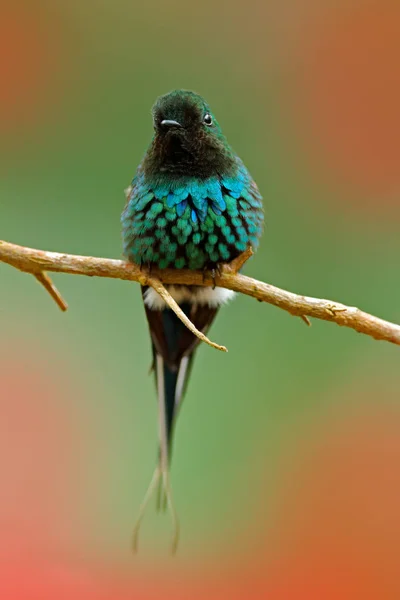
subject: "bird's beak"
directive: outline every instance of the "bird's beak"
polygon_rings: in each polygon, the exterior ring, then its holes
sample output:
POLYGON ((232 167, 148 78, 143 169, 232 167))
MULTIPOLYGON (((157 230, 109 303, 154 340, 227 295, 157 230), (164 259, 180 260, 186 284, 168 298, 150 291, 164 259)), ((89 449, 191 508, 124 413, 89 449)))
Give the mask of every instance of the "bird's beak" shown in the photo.
POLYGON ((162 120, 161 122, 161 126, 170 128, 171 127, 182 128, 182 125, 178 122, 174 120, 162 120))

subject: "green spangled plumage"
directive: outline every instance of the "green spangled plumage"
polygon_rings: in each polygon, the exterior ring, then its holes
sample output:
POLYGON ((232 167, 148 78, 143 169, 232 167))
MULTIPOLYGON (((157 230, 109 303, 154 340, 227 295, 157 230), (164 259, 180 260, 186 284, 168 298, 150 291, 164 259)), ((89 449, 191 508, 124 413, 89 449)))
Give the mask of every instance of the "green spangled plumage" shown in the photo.
POLYGON ((240 159, 234 154, 205 101, 193 92, 177 91, 160 98, 153 109, 155 132, 152 142, 132 182, 125 210, 122 216, 124 251, 125 255, 134 262, 144 264, 154 264, 161 268, 167 267, 197 269, 214 266, 220 262, 229 262, 250 245, 255 249, 262 230, 263 216, 261 196, 256 185, 240 159), (161 124, 164 115, 183 126, 162 128, 161 124), (204 125, 204 115, 210 115, 213 125, 204 125))
MULTIPOLYGON (((154 137, 127 191, 127 201, 122 217, 124 255, 130 260, 143 266, 165 268, 213 269, 222 263, 230 262, 250 246, 256 250, 263 226, 262 199, 257 187, 246 168, 230 147, 207 103, 198 95, 189 91, 177 90, 159 98, 153 108, 154 137)), ((136 548, 139 527, 147 502, 158 481, 162 480, 163 489, 174 519, 175 529, 174 548, 177 542, 178 528, 169 485, 169 466, 173 431, 178 410, 181 404, 196 347, 200 342, 182 323, 152 288, 142 288, 143 297, 152 340, 153 358, 159 402, 160 450, 159 463, 141 509, 134 533, 134 544, 136 548)), ((196 327, 205 334, 220 307, 233 293, 219 288, 212 289, 195 286, 169 286, 170 293, 196 327)))

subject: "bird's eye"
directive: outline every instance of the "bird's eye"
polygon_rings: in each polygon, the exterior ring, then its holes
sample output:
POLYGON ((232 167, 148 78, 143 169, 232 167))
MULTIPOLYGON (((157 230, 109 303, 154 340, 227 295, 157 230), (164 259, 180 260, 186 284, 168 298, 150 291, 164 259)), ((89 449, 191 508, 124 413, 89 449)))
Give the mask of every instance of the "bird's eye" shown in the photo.
POLYGON ((212 116, 208 113, 206 113, 203 119, 203 121, 207 126, 211 126, 213 122, 212 116))

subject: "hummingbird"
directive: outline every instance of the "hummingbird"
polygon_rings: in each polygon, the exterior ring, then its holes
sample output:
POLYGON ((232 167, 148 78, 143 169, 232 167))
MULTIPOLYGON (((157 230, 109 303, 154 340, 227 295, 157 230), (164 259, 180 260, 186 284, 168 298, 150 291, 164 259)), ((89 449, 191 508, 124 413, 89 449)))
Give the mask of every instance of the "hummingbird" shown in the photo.
MULTIPOLYGON (((126 203, 121 219, 124 256, 130 261, 150 269, 151 267, 210 271, 215 274, 220 266, 233 260, 250 246, 256 250, 263 227, 263 213, 262 198, 256 184, 241 160, 231 148, 207 102, 199 94, 186 90, 176 90, 157 98, 152 110, 154 135, 130 185, 125 191, 126 203)), ((173 518, 174 530, 172 550, 176 550, 179 533, 178 520, 173 503, 169 480, 169 469, 176 418, 182 402, 199 339, 183 324, 153 288, 142 285, 142 295, 151 338, 154 369, 158 401, 159 441, 160 446, 158 463, 138 516, 133 536, 133 546, 136 551, 139 529, 147 504, 155 489, 159 485, 158 506, 169 506, 173 518)), ((234 292, 223 288, 181 285, 170 285, 166 288, 198 330, 206 334, 220 307, 234 297, 234 292)))

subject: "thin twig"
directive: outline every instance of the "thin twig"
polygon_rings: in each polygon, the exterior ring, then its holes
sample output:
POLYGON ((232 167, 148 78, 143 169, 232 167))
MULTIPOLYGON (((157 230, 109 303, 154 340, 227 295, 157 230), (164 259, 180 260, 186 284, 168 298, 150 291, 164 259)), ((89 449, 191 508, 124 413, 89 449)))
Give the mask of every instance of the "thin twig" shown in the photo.
POLYGON ((249 246, 246 250, 228 264, 223 267, 225 271, 230 273, 237 274, 250 257, 254 254, 252 248, 249 246))
MULTIPOLYGON (((164 284, 177 284, 205 286, 215 285, 242 293, 285 310, 291 314, 300 317, 304 316, 333 322, 341 326, 347 327, 378 340, 384 340, 400 346, 400 325, 389 322, 362 311, 355 307, 350 307, 337 302, 299 295, 256 280, 238 273, 234 274, 224 267, 221 274, 216 274, 214 279, 211 275, 204 278, 203 272, 172 269, 161 270, 153 269, 152 276, 157 278, 164 284)), ((41 271, 58 272, 90 276, 105 277, 124 280, 143 282, 143 276, 138 265, 119 260, 46 252, 12 244, 4 241, 0 241, 0 260, 28 273, 35 274, 41 271)))
POLYGON ((226 347, 212 342, 205 334, 198 330, 182 310, 174 299, 161 282, 156 278, 148 276, 146 279, 146 283, 152 287, 162 298, 171 309, 190 331, 202 341, 214 348, 224 352, 228 351, 226 347))
POLYGON ((61 310, 64 312, 68 309, 68 305, 63 298, 51 279, 46 272, 43 271, 38 273, 34 274, 35 277, 40 284, 47 290, 50 295, 55 301, 61 310))

